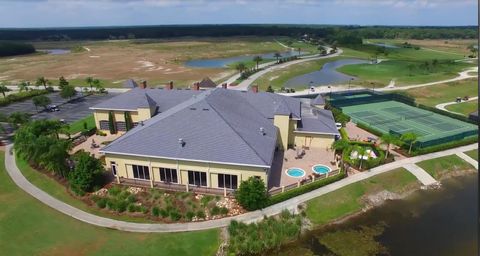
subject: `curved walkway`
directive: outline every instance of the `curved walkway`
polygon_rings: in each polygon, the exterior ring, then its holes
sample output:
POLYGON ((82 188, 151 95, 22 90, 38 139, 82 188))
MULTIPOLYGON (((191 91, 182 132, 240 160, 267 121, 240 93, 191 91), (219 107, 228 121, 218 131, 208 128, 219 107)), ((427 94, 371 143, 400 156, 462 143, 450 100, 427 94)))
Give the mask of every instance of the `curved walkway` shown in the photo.
POLYGON ((459 153, 478 148, 478 144, 470 145, 410 158, 404 159, 374 168, 368 171, 353 175, 334 183, 325 186, 310 192, 298 196, 264 209, 251 212, 236 216, 214 220, 199 222, 163 224, 135 223, 115 220, 94 215, 81 210, 67 204, 53 197, 35 186, 24 177, 16 165, 14 154, 11 154, 12 150, 12 145, 6 146, 5 157, 5 164, 7 172, 15 183, 23 190, 38 200, 54 209, 81 221, 87 223, 97 226, 125 231, 136 232, 176 232, 201 230, 224 227, 228 225, 231 220, 242 221, 248 223, 258 221, 263 219, 264 215, 269 216, 278 214, 285 209, 295 211, 298 205, 312 199, 351 184, 371 177, 379 174, 387 172, 406 165, 430 159, 459 153))
POLYGON ((472 97, 465 101, 462 100, 461 102, 451 101, 453 102, 442 103, 435 106, 438 109, 448 112, 456 114, 463 115, 463 114, 446 109, 446 107, 450 105, 459 104, 471 101, 477 100, 479 98, 477 97, 472 97))

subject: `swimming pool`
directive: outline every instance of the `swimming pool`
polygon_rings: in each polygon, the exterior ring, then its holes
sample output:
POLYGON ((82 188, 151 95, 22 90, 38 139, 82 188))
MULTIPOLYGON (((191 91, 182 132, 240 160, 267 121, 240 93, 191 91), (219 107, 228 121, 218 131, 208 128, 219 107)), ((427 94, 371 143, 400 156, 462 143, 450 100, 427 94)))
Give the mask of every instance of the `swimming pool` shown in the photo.
POLYGON ((305 176, 305 171, 303 169, 299 168, 290 168, 286 170, 286 174, 290 177, 296 178, 300 178, 304 176, 305 176))
POLYGON ((319 164, 314 166, 313 165, 312 170, 313 172, 319 174, 325 174, 331 171, 331 168, 327 166, 319 164))

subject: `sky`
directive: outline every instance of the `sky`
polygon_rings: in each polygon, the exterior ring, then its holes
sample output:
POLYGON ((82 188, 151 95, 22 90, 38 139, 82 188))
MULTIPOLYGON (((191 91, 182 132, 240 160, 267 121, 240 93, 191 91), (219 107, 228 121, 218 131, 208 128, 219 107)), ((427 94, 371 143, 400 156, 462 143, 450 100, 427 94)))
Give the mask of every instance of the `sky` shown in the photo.
POLYGON ((351 25, 422 25, 441 26, 478 25, 478 5, 477 0, 282 0, 150 0, 0 0, 0 27, 63 27, 145 25, 190 24, 324 24, 351 25))

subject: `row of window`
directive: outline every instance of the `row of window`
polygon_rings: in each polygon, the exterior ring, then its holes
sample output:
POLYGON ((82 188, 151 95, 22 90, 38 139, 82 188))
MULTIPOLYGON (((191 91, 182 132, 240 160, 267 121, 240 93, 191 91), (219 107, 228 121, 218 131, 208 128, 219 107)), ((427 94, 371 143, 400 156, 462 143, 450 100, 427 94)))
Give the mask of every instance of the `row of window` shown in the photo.
MULTIPOLYGON (((102 121, 99 121, 100 130, 109 130, 110 128, 109 121, 104 120, 100 120, 102 121)), ((126 123, 124 122, 115 122, 115 126, 117 131, 126 131, 126 123)), ((131 124, 135 127, 138 125, 138 122, 135 122, 131 124)))
MULTIPOLYGON (((222 174, 218 174, 218 187, 221 188, 238 189, 238 175, 222 174)), ((206 172, 194 171, 188 171, 188 184, 194 186, 200 186, 207 187, 207 176, 206 172)), ((166 168, 159 168, 160 179, 162 182, 173 183, 178 183, 178 175, 176 169, 166 168)), ((148 166, 132 165, 134 179, 139 179, 150 180, 150 174, 148 166)), ((114 162, 112 162, 112 170, 116 176, 116 166, 114 162)))

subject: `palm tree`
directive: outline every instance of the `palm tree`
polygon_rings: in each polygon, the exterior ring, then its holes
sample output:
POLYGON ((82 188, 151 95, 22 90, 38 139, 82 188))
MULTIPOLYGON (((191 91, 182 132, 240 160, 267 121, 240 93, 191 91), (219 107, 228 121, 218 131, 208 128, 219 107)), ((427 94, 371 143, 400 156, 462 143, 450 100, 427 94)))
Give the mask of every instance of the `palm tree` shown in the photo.
POLYGON ((0 86, 0 93, 2 93, 5 99, 6 95, 6 92, 12 91, 3 83, 1 83, 0 86))
POLYGON ((398 141, 398 138, 392 134, 386 133, 382 135, 380 139, 382 143, 383 144, 387 145, 386 155, 385 158, 388 158, 388 156, 391 144, 392 144, 398 141))
POLYGON ((244 63, 242 62, 241 62, 237 64, 235 68, 241 73, 246 69, 246 67, 244 63))
POLYGON ((259 66, 259 62, 260 62, 264 59, 260 56, 255 56, 253 59, 254 62, 256 62, 256 68, 258 71, 259 66))
POLYGON ((364 147, 360 146, 355 146, 354 150, 357 152, 358 156, 358 157, 360 160, 359 166, 359 170, 363 169, 362 168, 362 164, 364 159, 364 155, 366 155, 366 150, 368 150, 364 147))
POLYGON ((408 154, 412 153, 411 152, 412 147, 414 143, 417 139, 418 136, 414 133, 413 132, 409 132, 404 134, 400 137, 400 140, 408 144, 409 144, 409 149, 408 154))
POLYGON ((279 52, 275 52, 274 57, 276 58, 277 64, 279 62, 279 58, 283 57, 282 56, 279 52))
MULTIPOLYGON (((340 140, 336 140, 331 146, 331 149, 334 150, 334 158, 336 155, 337 151, 340 152, 342 152, 351 146, 349 142, 345 139, 338 139, 340 140)), ((343 164, 343 157, 339 158, 341 159, 340 162, 341 162, 340 165, 341 167, 343 164)))
POLYGON ((28 91, 29 90, 30 82, 26 81, 22 81, 19 85, 18 88, 19 86, 19 90, 20 92, 24 91, 28 91))
POLYGON ((93 83, 94 79, 92 77, 88 77, 85 79, 86 83, 90 86, 90 91, 92 91, 93 83))
POLYGON ((92 83, 96 90, 97 91, 99 91, 101 87, 101 83, 99 79, 94 79, 92 83))
POLYGON ((48 83, 49 85, 49 80, 44 77, 39 77, 38 79, 37 77, 36 84, 38 86, 43 85, 46 90, 47 88, 48 83))

